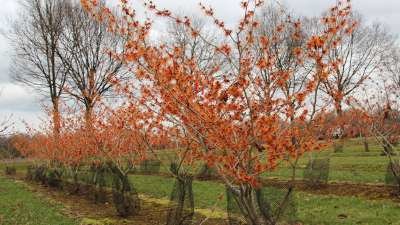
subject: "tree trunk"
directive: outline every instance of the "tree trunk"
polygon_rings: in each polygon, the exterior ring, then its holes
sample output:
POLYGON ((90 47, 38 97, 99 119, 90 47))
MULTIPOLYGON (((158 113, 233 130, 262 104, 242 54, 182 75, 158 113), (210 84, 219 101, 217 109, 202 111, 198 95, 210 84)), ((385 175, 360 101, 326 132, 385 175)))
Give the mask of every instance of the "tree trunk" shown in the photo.
POLYGON ((53 121, 53 133, 56 139, 57 141, 58 139, 60 134, 61 124, 60 118, 59 105, 59 98, 57 97, 53 97, 52 101, 53 107, 52 113, 53 121))
POLYGON ((398 190, 397 194, 400 195, 400 163, 399 165, 398 161, 392 161, 390 164, 390 168, 392 173, 397 187, 397 192, 398 190))
POLYGON ((169 209, 167 215, 167 225, 189 225, 193 223, 194 209, 194 199, 192 186, 192 182, 193 178, 190 176, 179 176, 179 174, 176 178, 175 184, 171 194, 170 201, 169 209))
POLYGON ((382 146, 383 148, 383 152, 381 154, 382 156, 386 156, 390 155, 390 156, 394 155, 394 153, 393 148, 391 143, 385 139, 383 139, 383 141, 381 142, 383 142, 382 146))
POLYGON ((127 217, 132 215, 136 215, 140 209, 140 200, 137 193, 133 188, 129 180, 127 173, 123 172, 118 168, 114 164, 109 166, 113 176, 113 197, 114 205, 116 209, 119 216, 123 217, 127 217))
POLYGON ((338 137, 339 140, 335 143, 334 153, 335 152, 343 152, 344 144, 344 133, 345 127, 342 121, 341 122, 343 112, 342 109, 341 105, 341 101, 339 102, 337 102, 336 112, 337 116, 337 118, 339 121, 339 125, 340 133, 338 137))
POLYGON ((93 105, 91 103, 87 103, 89 104, 86 104, 85 115, 85 120, 86 128, 89 130, 91 130, 93 126, 92 121, 93 123, 93 105))
MULTIPOLYGON (((228 194, 230 193, 231 200, 236 204, 238 212, 235 212, 239 215, 229 215, 230 219, 230 224, 236 224, 234 217, 240 217, 240 220, 244 220, 247 225, 275 225, 276 223, 271 212, 269 205, 262 205, 265 204, 259 200, 261 200, 258 195, 255 189, 249 185, 241 185, 236 187, 228 187, 228 194)), ((231 209, 229 207, 230 203, 228 201, 228 214, 231 209)))
POLYGON ((369 152, 370 150, 369 151, 369 146, 367 138, 364 136, 363 139, 363 143, 365 152, 369 152))
POLYGON ((92 164, 90 169, 91 171, 91 176, 89 181, 88 182, 92 187, 92 198, 94 202, 94 203, 98 204, 99 203, 105 203, 107 200, 107 194, 105 189, 106 185, 106 171, 107 173, 105 166, 103 165, 92 164))
POLYGON ((80 190, 79 175, 79 173, 77 169, 74 169, 72 170, 73 174, 73 181, 72 188, 70 192, 72 194, 78 194, 80 190))

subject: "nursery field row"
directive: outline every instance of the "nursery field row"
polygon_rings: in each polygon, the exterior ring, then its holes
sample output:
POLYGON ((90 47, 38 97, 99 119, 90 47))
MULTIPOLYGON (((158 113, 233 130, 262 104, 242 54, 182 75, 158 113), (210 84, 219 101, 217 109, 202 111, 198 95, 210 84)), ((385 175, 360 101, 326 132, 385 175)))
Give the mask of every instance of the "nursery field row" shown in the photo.
MULTIPOLYGON (((388 200, 369 200, 355 196, 341 196, 324 193, 313 193, 301 191, 295 191, 296 215, 303 224, 379 224, 399 224, 398 217, 400 210, 400 206, 399 202, 388 200)), ((39 200, 35 194, 30 192, 26 185, 19 181, 15 181, 8 179, 0 178, 0 190, 3 198, 1 202, 5 202, 0 213, 5 224, 28 224, 24 222, 29 220, 29 216, 36 217, 35 213, 43 213, 42 210, 47 211, 48 217, 39 217, 34 224, 48 224, 42 221, 51 221, 55 219, 66 222, 56 224, 77 224, 77 218, 70 218, 70 216, 63 216, 60 212, 66 212, 61 208, 70 208, 69 203, 64 201, 48 207, 39 200), (15 192, 19 192, 22 199, 18 199, 12 204, 8 203, 12 200, 7 198, 16 194, 15 192), (24 212, 24 216, 20 217, 11 215, 18 215, 22 209, 24 212), (26 211, 30 212, 25 215, 26 211)), ((196 211, 206 212, 206 216, 210 216, 210 212, 214 212, 213 217, 218 216, 224 217, 223 213, 226 209, 226 193, 224 185, 218 182, 210 181, 193 181, 193 189, 196 211)), ((159 199, 158 204, 168 201, 174 185, 174 179, 168 177, 144 175, 131 175, 130 180, 138 192, 142 196, 149 196, 153 199, 159 199)), ((92 217, 101 220, 102 216, 87 214, 88 218, 92 217)), ((95 204, 91 207, 98 207, 95 204)), ((150 201, 145 198, 144 201, 150 201)), ((108 219, 103 215, 104 219, 108 219)))

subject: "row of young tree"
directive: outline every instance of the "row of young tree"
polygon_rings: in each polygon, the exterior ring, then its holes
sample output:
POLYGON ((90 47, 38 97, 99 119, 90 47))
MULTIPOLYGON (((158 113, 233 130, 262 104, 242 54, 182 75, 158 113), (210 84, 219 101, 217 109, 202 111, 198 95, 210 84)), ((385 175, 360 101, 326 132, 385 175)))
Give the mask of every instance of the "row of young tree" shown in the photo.
MULTIPOLYGON (((207 19, 190 18, 159 8, 151 1, 145 1, 145 11, 155 16, 155 20, 168 21, 168 33, 161 38, 153 38, 154 21, 140 17, 126 0, 120 0, 120 9, 110 9, 104 2, 95 0, 81 0, 80 4, 71 0, 24 0, 22 16, 14 23, 9 37, 15 48, 15 62, 12 73, 16 80, 36 88, 49 98, 52 107, 48 110, 51 120, 42 130, 28 130, 30 138, 22 138, 15 143, 24 155, 46 163, 52 168, 68 167, 77 186, 79 171, 87 167, 98 168, 98 174, 106 167, 114 176, 115 199, 123 203, 119 209, 120 215, 128 215, 138 208, 131 195, 132 188, 128 178, 129 171, 148 158, 160 159, 164 165, 168 165, 179 186, 190 184, 193 175, 190 169, 201 163, 207 168, 213 168, 226 186, 246 224, 253 225, 276 224, 291 194, 298 161, 305 153, 326 148, 334 132, 341 138, 351 130, 366 137, 373 136, 391 148, 398 135, 398 123, 397 98, 399 70, 398 50, 394 50, 395 39, 381 24, 366 25, 352 9, 349 1, 341 2, 324 13, 321 18, 297 18, 281 5, 267 5, 261 0, 241 2, 242 13, 236 26, 230 28, 219 18, 212 8, 202 5, 200 7, 207 19), (275 169, 282 162, 288 163, 294 171, 287 193, 282 199, 277 211, 271 212, 258 192, 263 186, 261 175, 275 169), (351 112, 358 116, 358 121, 342 119, 351 112), (386 85, 380 89, 374 85, 386 85)), ((181 224, 183 213, 170 212, 179 217, 169 224, 181 224)), ((181 187, 182 192, 192 192, 181 187)))

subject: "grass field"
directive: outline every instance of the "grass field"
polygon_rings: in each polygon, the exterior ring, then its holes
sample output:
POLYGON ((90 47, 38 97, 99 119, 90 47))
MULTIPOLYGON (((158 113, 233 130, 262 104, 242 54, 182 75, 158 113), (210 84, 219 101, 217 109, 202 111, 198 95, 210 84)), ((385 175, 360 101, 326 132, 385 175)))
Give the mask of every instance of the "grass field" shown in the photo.
POLYGON ((6 178, 0 176, 0 224, 3 225, 78 225, 79 223, 73 219, 65 217, 60 212, 62 205, 54 205, 36 195, 28 190, 25 184, 21 182, 6 178))
MULTIPOLYGON (((334 195, 300 191, 295 191, 295 197, 297 204, 297 217, 304 224, 318 225, 353 224, 380 225, 388 224, 395 225, 400 225, 400 200, 370 200, 365 198, 340 194, 334 195)), ((65 217, 61 213, 62 205, 49 205, 47 201, 30 192, 26 184, 2 176, 0 180, 0 225, 49 224, 61 225, 66 224, 80 224, 80 221, 65 217)), ((330 157, 330 182, 346 182, 362 184, 369 183, 384 183, 386 168, 388 161, 386 157, 380 155, 381 149, 378 145, 370 144, 370 152, 364 152, 361 144, 356 140, 350 140, 345 144, 344 153, 335 153, 331 150, 326 150, 319 153, 313 153, 313 157, 330 157)), ((195 206, 199 211, 208 213, 213 210, 223 217, 226 209, 226 200, 224 184, 213 181, 200 181, 194 180, 193 186, 195 206)), ((131 175, 130 179, 140 195, 158 199, 162 202, 168 202, 174 183, 174 178, 153 175, 131 175)), ((283 164, 277 170, 264 176, 286 180, 292 171, 283 164)), ((297 179, 302 179, 303 170, 309 159, 310 155, 306 155, 300 161, 297 175, 297 179)), ((17 168, 17 174, 23 175, 29 163, 19 162, 8 164, 17 168)), ((0 162, 1 175, 6 165, 0 162)), ((166 172, 167 166, 163 166, 161 172, 166 172)))
MULTIPOLYGON (((334 153, 332 149, 323 150, 319 152, 315 152, 305 155, 299 160, 296 175, 296 179, 303 179, 303 170, 311 157, 315 157, 330 158, 329 182, 370 183, 384 183, 385 179, 386 169, 389 162, 387 156, 381 156, 382 148, 377 143, 372 140, 369 141, 370 152, 365 152, 362 143, 357 139, 350 139, 345 142, 343 153, 334 153)), ((276 178, 284 180, 290 178, 292 171, 284 162, 278 169, 263 175, 265 177, 276 178)), ((167 158, 170 153, 166 153, 160 157, 166 162, 161 168, 161 172, 168 173, 168 162, 171 160, 167 158)), ((26 167, 27 163, 16 163, 17 170, 22 170, 26 167)), ((0 165, 2 171, 5 165, 0 165)))
MULTIPOLYGON (((336 196, 326 196, 316 195, 297 191, 296 196, 298 206, 298 218, 305 224, 313 224, 317 225, 322 224, 330 225, 339 224, 358 224, 381 225, 385 224, 400 225, 400 203, 396 203, 389 200, 382 200, 374 201, 362 199, 354 197, 336 196)), ((223 185, 219 183, 204 181, 194 181, 193 187, 195 202, 197 208, 211 208, 215 205, 220 210, 226 209, 226 205, 225 190, 223 185), (224 196, 222 200, 217 199, 221 194, 224 196)), ((159 198, 168 198, 171 192, 174 182, 172 178, 159 177, 155 176, 133 175, 131 179, 139 193, 144 193, 151 196, 159 198)))
MULTIPOLYGON (((305 155, 299 160, 296 172, 296 179, 303 180, 303 171, 311 157, 316 158, 330 158, 330 162, 329 181, 332 182, 366 183, 384 183, 385 179, 386 169, 389 162, 387 157, 381 155, 382 151, 382 147, 373 140, 369 140, 369 152, 365 152, 362 144, 359 139, 350 139, 345 141, 344 152, 337 153, 333 152, 333 149, 329 148, 319 152, 313 152, 305 155)), ((277 170, 262 175, 265 177, 282 179, 283 180, 288 179, 292 176, 292 171, 287 164, 282 163, 277 170)), ((161 156, 161 161, 169 162, 168 155, 172 155, 170 152, 164 154, 168 156, 161 156)), ((168 172, 168 165, 166 165, 161 167, 161 172, 168 172)))
MULTIPOLYGON (((385 224, 400 225, 400 204, 389 200, 379 200, 373 201, 354 197, 338 196, 331 195, 325 196, 301 192, 296 192, 296 200, 299 220, 305 224, 317 225, 322 224, 330 225, 333 224, 361 224, 378 225, 385 224)), ((8 225, 18 225, 29 224, 36 225, 55 224, 59 225, 80 224, 77 222, 60 214, 61 205, 48 206, 48 202, 39 198, 36 194, 30 192, 23 183, 6 178, 0 178, 0 206, 1 224, 8 225)), ((216 211, 223 212, 226 208, 225 190, 223 185, 219 183, 208 181, 194 181, 193 185, 195 202, 195 207, 199 209, 211 209, 215 207, 216 211)), ((159 199, 168 199, 174 184, 173 178, 169 178, 156 176, 136 175, 132 175, 130 179, 139 193, 159 199)))

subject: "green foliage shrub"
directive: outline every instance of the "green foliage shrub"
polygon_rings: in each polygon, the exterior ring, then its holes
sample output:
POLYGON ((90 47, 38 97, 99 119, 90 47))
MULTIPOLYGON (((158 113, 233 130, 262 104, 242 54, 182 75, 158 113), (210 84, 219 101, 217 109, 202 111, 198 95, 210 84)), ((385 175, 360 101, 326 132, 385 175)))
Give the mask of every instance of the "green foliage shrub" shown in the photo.
POLYGON ((16 174, 16 168, 12 166, 6 166, 5 169, 5 174, 11 176, 17 175, 16 174))
POLYGON ((158 174, 160 171, 161 161, 157 160, 144 160, 140 165, 139 172, 145 174, 158 174))
POLYGON ((303 175, 305 181, 308 186, 313 187, 318 187, 327 184, 329 180, 330 160, 329 158, 318 158, 316 159, 311 159, 304 170, 304 174, 303 175))
POLYGON ((398 160, 394 160, 394 161, 388 163, 386 170, 385 183, 389 185, 395 185, 400 187, 400 164, 398 160))

